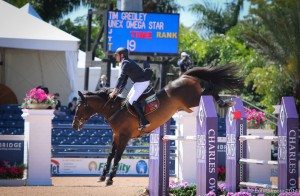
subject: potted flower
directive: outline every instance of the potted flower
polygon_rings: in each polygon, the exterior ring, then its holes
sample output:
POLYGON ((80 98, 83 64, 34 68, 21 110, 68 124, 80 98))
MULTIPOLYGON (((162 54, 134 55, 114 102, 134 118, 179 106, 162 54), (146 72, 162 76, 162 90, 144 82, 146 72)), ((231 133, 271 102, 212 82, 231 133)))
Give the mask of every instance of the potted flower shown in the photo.
POLYGON ((46 94, 44 90, 36 87, 32 89, 26 93, 26 98, 25 96, 24 101, 21 107, 25 109, 50 109, 54 108, 56 104, 56 100, 54 99, 54 95, 50 94, 46 94))
POLYGON ((263 127, 266 120, 266 117, 264 112, 261 112, 255 109, 252 109, 246 108, 247 127, 251 129, 251 128, 256 129, 261 128, 263 127))
POLYGON ((5 186, 21 186, 25 184, 24 181, 23 177, 25 168, 25 166, 21 164, 22 165, 12 165, 7 161, 1 161, 0 164, 0 185, 5 186))

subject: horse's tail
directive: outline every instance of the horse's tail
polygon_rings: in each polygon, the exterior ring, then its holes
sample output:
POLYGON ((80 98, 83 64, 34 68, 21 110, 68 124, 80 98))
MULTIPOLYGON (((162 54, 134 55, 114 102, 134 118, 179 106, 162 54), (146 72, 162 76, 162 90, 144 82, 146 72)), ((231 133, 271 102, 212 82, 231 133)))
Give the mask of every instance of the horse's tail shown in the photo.
POLYGON ((218 89, 222 89, 235 90, 240 89, 243 85, 243 78, 238 74, 239 70, 237 66, 230 64, 229 65, 219 66, 199 67, 195 67, 185 72, 184 75, 187 75, 192 76, 204 81, 212 84, 218 89))

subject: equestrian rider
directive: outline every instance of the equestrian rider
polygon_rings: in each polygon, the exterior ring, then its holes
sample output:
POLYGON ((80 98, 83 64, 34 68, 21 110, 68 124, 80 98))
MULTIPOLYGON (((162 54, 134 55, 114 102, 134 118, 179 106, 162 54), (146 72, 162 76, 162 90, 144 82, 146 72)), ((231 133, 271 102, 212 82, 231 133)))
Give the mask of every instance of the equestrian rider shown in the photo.
POLYGON ((150 78, 146 73, 144 69, 143 69, 136 63, 132 60, 128 58, 128 51, 126 48, 120 47, 116 50, 115 55, 116 61, 121 63, 121 74, 114 89, 109 95, 110 98, 114 98, 118 94, 122 92, 127 82, 128 78, 128 77, 134 82, 133 86, 128 94, 128 100, 129 104, 133 106, 140 119, 140 125, 139 130, 141 130, 146 127, 150 125, 149 121, 146 119, 142 108, 139 102, 137 102, 138 99, 150 84, 150 78))

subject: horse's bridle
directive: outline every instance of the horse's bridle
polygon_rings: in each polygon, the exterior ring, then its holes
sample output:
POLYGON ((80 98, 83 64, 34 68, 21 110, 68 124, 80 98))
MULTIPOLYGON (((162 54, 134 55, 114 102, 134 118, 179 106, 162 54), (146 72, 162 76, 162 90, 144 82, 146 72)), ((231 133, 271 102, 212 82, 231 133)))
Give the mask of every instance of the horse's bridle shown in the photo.
MULTIPOLYGON (((84 119, 83 117, 80 118, 79 119, 77 115, 73 116, 78 119, 80 120, 78 120, 79 124, 78 126, 82 126, 80 125, 85 124, 83 123, 84 119)), ((87 102, 85 103, 80 103, 77 105, 77 109, 79 104, 84 104, 84 107, 87 107, 88 106, 87 102)))
MULTIPOLYGON (((77 118, 79 123, 79 127, 80 126, 83 124, 85 123, 83 123, 84 119, 83 117, 79 118, 78 118, 76 114, 75 118, 77 118)), ((103 110, 112 99, 113 101, 113 98, 109 98, 102 107, 101 110, 103 110)), ((84 107, 87 108, 88 106, 88 105, 87 101, 85 101, 81 104, 84 104, 84 107)))

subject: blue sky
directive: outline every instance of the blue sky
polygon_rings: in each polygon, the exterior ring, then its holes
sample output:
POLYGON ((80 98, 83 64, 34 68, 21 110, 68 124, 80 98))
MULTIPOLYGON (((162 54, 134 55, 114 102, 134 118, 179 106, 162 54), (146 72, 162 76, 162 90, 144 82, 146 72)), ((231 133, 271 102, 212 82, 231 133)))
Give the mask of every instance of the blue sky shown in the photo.
MULTIPOLYGON (((179 11, 180 15, 180 23, 181 23, 188 27, 191 27, 196 21, 198 19, 196 15, 191 13, 188 9, 189 9, 190 5, 197 3, 200 3, 205 1, 203 0, 175 0, 178 4, 184 7, 184 10, 181 10, 179 11)), ((64 18, 69 18, 72 20, 73 20, 77 17, 82 16, 86 16, 88 8, 86 7, 80 7, 80 8, 71 13, 64 18)), ((225 3, 232 2, 232 0, 209 0, 212 2, 217 5, 223 6, 225 3)), ((249 3, 244 3, 244 9, 242 13, 242 16, 247 14, 249 6, 249 3)))

